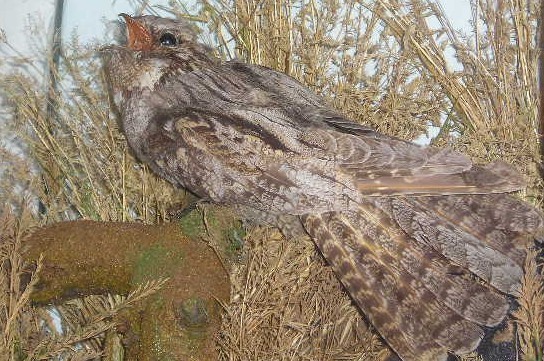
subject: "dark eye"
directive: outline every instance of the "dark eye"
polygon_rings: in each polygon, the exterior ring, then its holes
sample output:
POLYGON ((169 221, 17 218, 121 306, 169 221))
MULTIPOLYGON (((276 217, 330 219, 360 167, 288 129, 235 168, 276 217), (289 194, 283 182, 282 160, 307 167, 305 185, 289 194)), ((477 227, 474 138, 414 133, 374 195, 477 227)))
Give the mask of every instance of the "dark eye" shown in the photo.
POLYGON ((177 45, 177 41, 175 36, 173 34, 169 33, 165 33, 163 34, 162 34, 159 40, 161 45, 164 46, 173 46, 177 45))

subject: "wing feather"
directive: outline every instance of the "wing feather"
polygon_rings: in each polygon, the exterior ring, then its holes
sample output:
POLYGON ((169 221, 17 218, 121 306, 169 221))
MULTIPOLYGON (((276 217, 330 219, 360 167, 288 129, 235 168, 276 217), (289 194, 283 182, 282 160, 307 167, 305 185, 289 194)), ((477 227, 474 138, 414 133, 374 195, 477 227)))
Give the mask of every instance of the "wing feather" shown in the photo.
POLYGON ((523 276, 523 268, 508 255, 503 253, 492 243, 485 242, 485 237, 481 238, 474 232, 459 225, 462 221, 448 215, 442 216, 413 198, 399 198, 391 199, 395 219, 402 228, 416 240, 433 248, 455 264, 467 269, 499 290, 506 293, 515 294, 519 290, 521 277, 523 276))
POLYGON ((356 302, 379 332, 403 360, 432 360, 444 358, 447 350, 462 354, 475 350, 483 334, 481 326, 495 326, 503 320, 509 308, 508 300, 496 290, 474 279, 471 272, 502 292, 515 293, 519 286, 522 275, 521 264, 528 241, 543 231, 544 222, 540 213, 523 202, 505 194, 422 197, 393 197, 369 198, 351 210, 301 216, 303 224, 356 302), (508 216, 507 208, 520 213, 517 217, 508 216), (515 245, 522 239, 522 245, 515 245))
POLYGON ((513 196, 505 194, 488 194, 471 196, 461 195, 453 195, 446 197, 439 196, 427 197, 418 197, 410 200, 418 206, 434 212, 442 218, 448 220, 467 233, 484 242, 514 261, 518 265, 522 267, 524 263, 527 249, 534 240, 541 237, 544 227, 544 221, 541 212, 529 204, 513 196))

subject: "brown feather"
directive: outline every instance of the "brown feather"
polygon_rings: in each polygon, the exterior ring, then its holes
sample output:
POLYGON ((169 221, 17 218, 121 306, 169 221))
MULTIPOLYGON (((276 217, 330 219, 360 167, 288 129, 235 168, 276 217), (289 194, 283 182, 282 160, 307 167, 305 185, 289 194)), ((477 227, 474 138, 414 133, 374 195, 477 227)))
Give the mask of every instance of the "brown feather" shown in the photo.
POLYGON ((135 155, 162 177, 210 201, 236 206, 246 217, 279 225, 286 234, 299 234, 305 230, 313 239, 355 302, 387 342, 403 360, 445 360, 449 351, 461 354, 474 350, 482 337, 482 326, 495 326, 506 316, 508 304, 502 292, 515 294, 519 287, 526 247, 544 228, 541 214, 528 204, 502 193, 518 190, 525 186, 522 177, 511 167, 499 161, 485 166, 474 166, 468 157, 453 150, 424 147, 379 133, 366 126, 354 123, 329 107, 324 100, 291 77, 267 68, 234 61, 223 63, 205 46, 197 42, 195 34, 186 22, 149 16, 131 17, 124 15, 129 28, 128 46, 110 46, 103 49, 107 76, 118 101, 124 132, 135 155), (165 46, 159 39, 166 31, 171 35, 165 46))

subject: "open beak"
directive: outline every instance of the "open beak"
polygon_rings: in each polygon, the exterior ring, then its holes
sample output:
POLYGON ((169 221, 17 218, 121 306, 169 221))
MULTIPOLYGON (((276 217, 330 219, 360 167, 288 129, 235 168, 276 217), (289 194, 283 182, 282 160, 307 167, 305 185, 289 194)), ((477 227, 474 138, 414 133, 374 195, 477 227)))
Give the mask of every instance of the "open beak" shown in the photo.
POLYGON ((131 49, 131 50, 140 51, 150 50, 152 47, 152 38, 150 33, 146 27, 132 17, 124 13, 118 14, 125 20, 127 31, 127 47, 131 49))

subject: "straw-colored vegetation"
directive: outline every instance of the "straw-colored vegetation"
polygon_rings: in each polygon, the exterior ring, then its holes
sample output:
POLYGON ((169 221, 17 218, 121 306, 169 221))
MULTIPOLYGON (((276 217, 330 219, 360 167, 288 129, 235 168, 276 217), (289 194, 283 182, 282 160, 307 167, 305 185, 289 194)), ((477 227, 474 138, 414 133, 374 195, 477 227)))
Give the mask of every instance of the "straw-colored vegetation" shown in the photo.
MULTIPOLYGON (((154 7, 152 2, 140 1, 136 8, 144 12, 191 18, 204 30, 201 38, 216 47, 218 56, 228 59, 234 56, 288 73, 328 99, 331 104, 356 121, 372 125, 382 132, 409 139, 419 139, 431 130, 437 130, 431 144, 454 146, 482 163, 499 158, 513 163, 527 176, 529 187, 524 197, 539 207, 543 199, 542 182, 538 173, 539 156, 537 139, 538 101, 536 33, 540 2, 525 0, 472 0, 473 14, 472 31, 456 32, 439 5, 431 0, 198 0, 195 8, 188 9, 178 0, 163 8, 154 7)), ((109 303, 97 302, 107 308, 83 308, 94 316, 79 324, 65 312, 60 315, 74 329, 62 335, 43 334, 51 316, 27 302, 39 271, 39 265, 32 274, 20 258, 26 232, 35 225, 77 218, 126 221, 131 220, 153 223, 168 220, 168 209, 185 201, 183 191, 176 190, 150 173, 148 169, 134 160, 117 126, 115 114, 111 110, 95 49, 81 48, 75 39, 66 44, 55 75, 59 80, 56 92, 48 95, 27 71, 0 75, 0 88, 11 120, 6 124, 27 156, 11 153, 8 146, 0 150, 3 171, 0 197, 22 215, 16 218, 8 212, 2 220, 0 252, 2 298, 0 304, 1 353, 11 360, 44 359, 73 351, 74 359, 93 359, 104 345, 103 338, 112 325, 101 315, 108 314, 150 291, 149 287, 109 303), (84 354, 71 346, 85 340, 94 354, 84 354), (31 215, 25 211, 28 199, 36 211, 31 215)), ((225 319, 217 341, 224 360, 292 359, 323 360, 371 360, 381 358, 385 351, 378 338, 372 333, 308 240, 285 241, 275 230, 258 228, 248 232, 244 262, 232 266, 232 300, 225 308, 225 319)), ((537 274, 537 257, 530 253, 519 310, 515 314, 522 360, 543 360, 544 335, 544 301, 543 278, 537 274)), ((96 299, 85 299, 72 304, 82 306, 96 299)))

